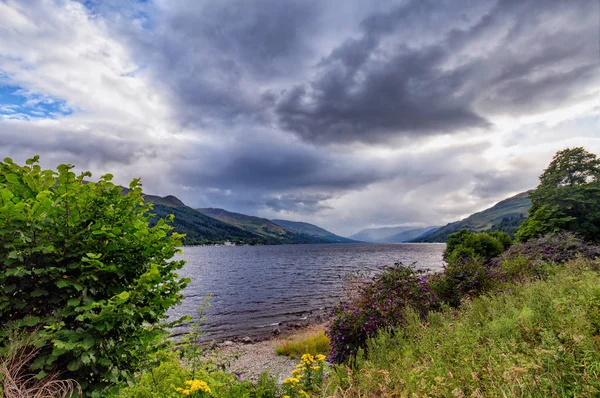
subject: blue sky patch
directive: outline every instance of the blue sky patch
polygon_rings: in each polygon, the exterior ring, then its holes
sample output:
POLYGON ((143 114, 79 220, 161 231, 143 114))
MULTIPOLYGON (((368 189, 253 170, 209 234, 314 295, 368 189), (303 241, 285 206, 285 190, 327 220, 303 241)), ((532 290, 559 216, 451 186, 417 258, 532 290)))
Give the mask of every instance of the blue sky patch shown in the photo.
POLYGON ((0 85, 0 120, 5 119, 29 120, 39 118, 53 118, 71 114, 72 110, 67 105, 65 101, 54 97, 29 91, 19 86, 7 85, 0 85))

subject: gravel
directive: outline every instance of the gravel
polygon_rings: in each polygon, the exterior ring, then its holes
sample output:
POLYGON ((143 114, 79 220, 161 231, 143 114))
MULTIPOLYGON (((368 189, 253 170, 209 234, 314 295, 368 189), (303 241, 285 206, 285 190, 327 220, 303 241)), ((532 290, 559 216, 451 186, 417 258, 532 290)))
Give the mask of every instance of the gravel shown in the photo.
POLYGON ((214 354, 224 357, 230 357, 230 371, 238 375, 243 380, 257 381, 261 373, 265 371, 278 378, 279 382, 288 377, 299 361, 299 359, 291 359, 286 356, 279 356, 275 354, 275 347, 284 341, 306 333, 316 332, 323 329, 323 325, 316 325, 282 336, 278 336, 272 339, 258 342, 250 343, 234 342, 228 341, 220 344, 214 354))

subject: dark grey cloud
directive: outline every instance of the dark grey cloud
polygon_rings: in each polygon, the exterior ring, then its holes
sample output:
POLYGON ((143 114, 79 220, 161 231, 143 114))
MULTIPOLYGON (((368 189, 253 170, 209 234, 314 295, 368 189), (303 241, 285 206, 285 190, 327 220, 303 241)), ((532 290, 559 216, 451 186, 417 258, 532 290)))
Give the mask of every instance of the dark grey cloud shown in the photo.
MULTIPOLYGON (((315 214, 331 209, 330 201, 352 192, 359 192, 374 184, 391 184, 402 190, 402 196, 426 186, 442 184, 444 189, 462 187, 470 181, 469 177, 476 170, 465 170, 462 162, 471 158, 470 153, 480 153, 489 147, 485 144, 469 144, 418 155, 406 153, 395 158, 382 159, 377 156, 359 156, 353 153, 333 151, 329 148, 318 148, 298 141, 295 146, 288 142, 276 144, 276 135, 269 140, 249 140, 220 148, 216 146, 208 149, 198 148, 190 151, 196 155, 173 160, 167 173, 173 176, 173 184, 187 185, 190 189, 183 194, 182 199, 195 207, 218 206, 252 214, 264 212, 283 214, 315 214)), ((389 209, 372 209, 371 215, 378 213, 377 219, 384 218, 384 212, 390 218, 389 209)), ((389 195, 385 200, 398 201, 401 196, 389 195)), ((420 214, 412 208, 406 212, 418 218, 420 214)), ((479 168, 478 172, 482 179, 485 172, 479 168)), ((365 204, 371 206, 373 201, 365 204)), ((380 197, 375 200, 384 200, 380 197)))
POLYGON ((291 189, 302 190, 311 189, 330 192, 361 188, 373 182, 388 178, 396 172, 386 167, 372 167, 370 161, 358 158, 348 153, 338 153, 317 148, 295 140, 281 139, 281 133, 249 131, 244 133, 244 138, 223 147, 200 145, 192 150, 193 156, 183 156, 173 161, 172 168, 177 171, 175 180, 182 184, 192 181, 197 186, 247 192, 284 193, 291 189))
MULTIPOLYGON (((347 40, 319 62, 317 77, 283 92, 277 106, 277 112, 282 126, 312 142, 344 142, 351 141, 374 142, 389 141, 399 137, 412 137, 484 128, 490 125, 489 114, 547 111, 574 100, 585 86, 599 83, 600 75, 598 40, 598 3, 590 0, 572 1, 535 1, 500 1, 465 26, 464 18, 455 19, 457 27, 423 44, 411 45, 397 36, 407 23, 427 22, 442 6, 440 2, 411 1, 390 12, 367 17, 361 25, 361 38, 347 40)), ((464 5, 456 2, 442 2, 446 7, 450 4, 459 9, 464 5)), ((418 30, 411 33, 418 37, 418 30)))
POLYGON ((272 0, 229 1, 225 2, 189 0, 169 3, 159 7, 149 5, 147 9, 146 28, 140 31, 130 30, 125 32, 137 55, 156 78, 169 88, 180 120, 184 125, 205 126, 217 122, 229 125, 256 120, 264 122, 264 98, 260 93, 273 81, 286 78, 302 69, 312 58, 312 50, 309 44, 314 31, 309 28, 318 15, 317 11, 319 2, 295 0, 283 2, 272 0))
MULTIPOLYGON (((468 75, 467 70, 442 71, 441 66, 446 50, 442 47, 436 46, 424 51, 413 51, 406 48, 395 56, 370 63, 367 71, 362 73, 337 66, 329 67, 322 77, 309 88, 298 86, 284 94, 277 108, 283 127, 290 129, 309 141, 323 142, 350 141, 361 141, 366 142, 383 141, 403 133, 409 136, 420 136, 424 134, 437 134, 458 130, 462 128, 485 127, 489 124, 484 118, 476 114, 469 106, 471 98, 460 94, 468 75)), ((344 54, 344 58, 356 62, 354 55, 344 54)))

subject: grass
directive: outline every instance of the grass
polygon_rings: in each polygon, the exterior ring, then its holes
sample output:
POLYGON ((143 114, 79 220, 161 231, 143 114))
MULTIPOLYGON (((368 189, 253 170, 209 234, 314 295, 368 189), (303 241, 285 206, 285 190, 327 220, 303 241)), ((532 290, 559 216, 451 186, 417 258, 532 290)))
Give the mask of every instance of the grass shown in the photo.
POLYGON ((430 314, 428 322, 423 322, 411 309, 407 314, 408 323, 405 328, 381 333, 369 342, 368 356, 360 353, 352 367, 338 366, 333 370, 329 382, 324 391, 325 396, 348 397, 419 397, 427 396, 454 397, 574 397, 600 397, 600 261, 576 260, 558 268, 556 274, 543 281, 536 281, 510 287, 507 291, 477 298, 458 310, 447 309, 439 313, 430 314))
POLYGON ((277 355, 284 355, 294 359, 308 353, 314 356, 318 354, 328 355, 330 351, 329 339, 325 334, 323 326, 319 326, 306 329, 298 334, 295 334, 277 344, 275 351, 277 355))
POLYGON ((55 373, 47 374, 43 372, 34 375, 29 368, 41 349, 35 347, 39 344, 39 337, 36 330, 30 333, 24 331, 10 330, 8 339, 11 343, 0 354, 0 397, 7 398, 21 398, 25 397, 42 398, 48 397, 59 398, 68 398, 81 396, 81 387, 76 381, 68 379, 60 379, 60 375, 55 373))

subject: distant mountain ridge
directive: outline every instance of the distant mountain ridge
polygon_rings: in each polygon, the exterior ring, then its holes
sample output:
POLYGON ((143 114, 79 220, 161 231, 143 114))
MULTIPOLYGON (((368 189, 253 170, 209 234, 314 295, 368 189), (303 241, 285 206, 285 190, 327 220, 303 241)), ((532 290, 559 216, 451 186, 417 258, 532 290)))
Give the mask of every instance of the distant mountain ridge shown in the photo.
POLYGON ((374 243, 400 243, 407 242, 433 231, 440 227, 430 226, 425 227, 403 226, 396 227, 392 227, 372 228, 364 229, 350 237, 353 239, 359 239, 363 241, 374 243))
POLYGON ((377 242, 377 241, 393 235, 414 229, 416 227, 410 227, 400 226, 398 227, 369 228, 362 230, 355 234, 350 236, 350 240, 351 239, 368 242, 377 242))
POLYGON ((154 203, 153 212, 159 218, 164 218, 171 214, 176 216, 172 225, 174 231, 180 233, 187 235, 183 240, 184 245, 216 244, 221 243, 230 242, 238 244, 270 244, 269 240, 265 238, 239 228, 204 215, 187 206, 172 206, 176 202, 166 201, 172 205, 165 205, 163 201, 150 197, 150 201, 154 203))
POLYGON ((272 243, 292 244, 307 243, 332 243, 325 239, 318 237, 296 232, 292 230, 277 224, 268 219, 264 218, 237 213, 217 208, 198 208, 197 211, 205 215, 235 226, 244 230, 265 238, 272 243))
POLYGON ((445 242, 449 234, 464 229, 475 232, 490 231, 502 231, 512 235, 517 231, 520 225, 526 217, 532 201, 528 198, 529 190, 499 202, 490 208, 474 214, 460 221, 450 223, 432 233, 414 239, 413 242, 445 242))
POLYGON ((313 224, 303 222, 299 222, 277 219, 273 219, 272 222, 283 227, 288 229, 294 232, 319 238, 328 241, 332 243, 361 243, 358 241, 336 235, 324 229, 313 224))
POLYGON ((432 226, 428 226, 428 227, 412 229, 388 236, 375 242, 380 243, 398 243, 409 242, 419 237, 426 236, 436 231, 440 227, 432 226))
MULTIPOLYGON (((175 216, 174 222, 172 224, 173 230, 178 233, 187 234, 183 241, 183 245, 191 245, 214 244, 229 242, 240 244, 269 244, 269 241, 263 237, 250 233, 239 228, 204 215, 187 206, 180 200, 171 194, 164 197, 153 195, 143 194, 144 200, 153 203, 153 212, 157 216, 150 222, 152 223, 159 218, 164 218, 171 214, 175 216)), ((122 193, 127 194, 129 188, 123 188, 122 193)))

